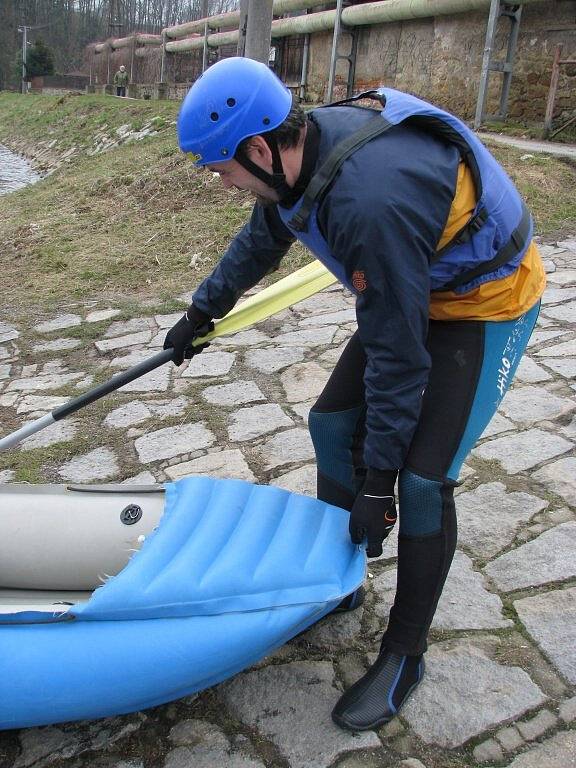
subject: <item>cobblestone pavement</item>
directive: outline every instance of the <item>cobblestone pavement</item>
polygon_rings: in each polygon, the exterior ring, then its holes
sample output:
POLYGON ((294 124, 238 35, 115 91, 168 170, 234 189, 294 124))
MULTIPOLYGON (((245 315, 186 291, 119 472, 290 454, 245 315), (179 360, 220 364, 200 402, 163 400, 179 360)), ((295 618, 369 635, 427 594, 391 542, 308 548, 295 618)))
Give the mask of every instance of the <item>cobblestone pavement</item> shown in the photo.
MULTIPOLYGON (((444 768, 482 765, 515 768, 568 768, 576 765, 576 458, 573 451, 576 438, 576 238, 542 247, 550 279, 539 322, 513 387, 465 466, 457 500, 460 532, 459 547, 433 626, 427 677, 397 720, 379 730, 355 736, 338 730, 328 716, 341 691, 359 677, 375 655, 392 598, 395 579, 395 540, 388 541, 383 557, 370 562, 366 605, 351 614, 329 617, 244 674, 199 695, 127 717, 0 733, 0 764, 5 768, 57 766, 109 768, 263 768, 388 768, 444 768)), ((238 477, 314 494, 313 450, 306 429, 306 415, 354 326, 353 298, 337 287, 311 298, 256 328, 219 340, 182 370, 169 365, 129 385, 90 416, 94 438, 91 448, 61 463, 47 462, 44 476, 51 481, 96 481, 161 482, 193 473, 238 477)), ((70 305, 64 313, 26 330, 13 322, 0 322, 0 435, 54 408, 74 391, 144 358, 160 346, 166 331, 179 315, 142 317, 119 322, 116 307, 70 305), (96 341, 77 333, 93 324, 102 329, 96 341)), ((83 427, 73 417, 29 438, 20 450, 73 442, 83 427)), ((0 471, 0 483, 14 480, 13 470, 0 471)))

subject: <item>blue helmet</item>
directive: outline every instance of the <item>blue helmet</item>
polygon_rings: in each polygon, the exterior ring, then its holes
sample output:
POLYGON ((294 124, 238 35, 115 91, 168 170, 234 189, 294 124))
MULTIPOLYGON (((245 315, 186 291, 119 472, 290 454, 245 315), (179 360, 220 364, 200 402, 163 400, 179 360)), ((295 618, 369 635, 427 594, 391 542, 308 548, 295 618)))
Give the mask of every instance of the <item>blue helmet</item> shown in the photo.
POLYGON ((273 130, 285 120, 292 108, 292 94, 266 65, 248 58, 232 57, 216 62, 195 82, 184 99, 178 116, 177 127, 179 145, 182 151, 196 155, 195 163, 198 167, 232 159, 239 144, 246 138, 273 130))

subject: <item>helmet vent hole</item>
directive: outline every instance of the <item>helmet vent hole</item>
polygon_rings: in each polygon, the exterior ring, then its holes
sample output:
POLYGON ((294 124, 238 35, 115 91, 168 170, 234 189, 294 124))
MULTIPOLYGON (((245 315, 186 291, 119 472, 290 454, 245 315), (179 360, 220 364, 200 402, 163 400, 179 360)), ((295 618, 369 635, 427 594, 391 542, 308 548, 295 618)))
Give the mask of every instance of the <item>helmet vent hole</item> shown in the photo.
POLYGON ((210 116, 210 119, 215 122, 219 120, 219 114, 216 112, 212 112, 210 116))
POLYGON ((230 107, 234 107, 236 104, 236 100, 233 98, 228 98, 226 102, 227 106, 230 107))
POLYGON ((269 125, 270 123, 270 119, 269 117, 265 117, 264 119, 263 117, 263 124, 265 125, 269 125))

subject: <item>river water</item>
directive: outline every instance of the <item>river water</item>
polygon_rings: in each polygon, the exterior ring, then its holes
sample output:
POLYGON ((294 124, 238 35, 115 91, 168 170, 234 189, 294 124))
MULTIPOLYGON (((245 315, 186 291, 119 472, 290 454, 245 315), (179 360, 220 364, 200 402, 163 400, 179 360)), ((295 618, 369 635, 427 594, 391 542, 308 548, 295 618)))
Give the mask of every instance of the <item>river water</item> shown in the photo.
POLYGON ((33 170, 28 161, 8 149, 0 144, 0 195, 9 193, 35 182, 39 180, 40 176, 33 170))

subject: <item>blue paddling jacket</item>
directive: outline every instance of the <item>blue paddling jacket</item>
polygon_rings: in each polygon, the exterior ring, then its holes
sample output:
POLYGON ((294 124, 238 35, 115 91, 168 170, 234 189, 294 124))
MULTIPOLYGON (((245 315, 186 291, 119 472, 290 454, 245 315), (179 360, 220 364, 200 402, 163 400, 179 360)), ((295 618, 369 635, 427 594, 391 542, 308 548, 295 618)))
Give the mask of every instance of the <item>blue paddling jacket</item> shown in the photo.
POLYGON ((357 326, 367 359, 365 377, 367 411, 364 456, 367 465, 383 469, 402 468, 418 419, 431 361, 426 346, 431 291, 452 290, 465 294, 482 283, 508 276, 519 266, 532 238, 532 220, 510 178, 468 127, 451 114, 410 95, 386 88, 355 98, 376 97, 385 105, 381 111, 340 104, 311 111, 304 154, 309 154, 313 138, 317 155, 311 180, 298 200, 275 206, 255 205, 249 222, 235 238, 211 275, 197 288, 192 303, 214 318, 227 314, 242 293, 276 267, 296 238, 302 242, 356 295, 357 326), (437 250, 454 198, 459 164, 463 159, 470 168, 476 189, 476 206, 468 224, 444 248, 437 250))

